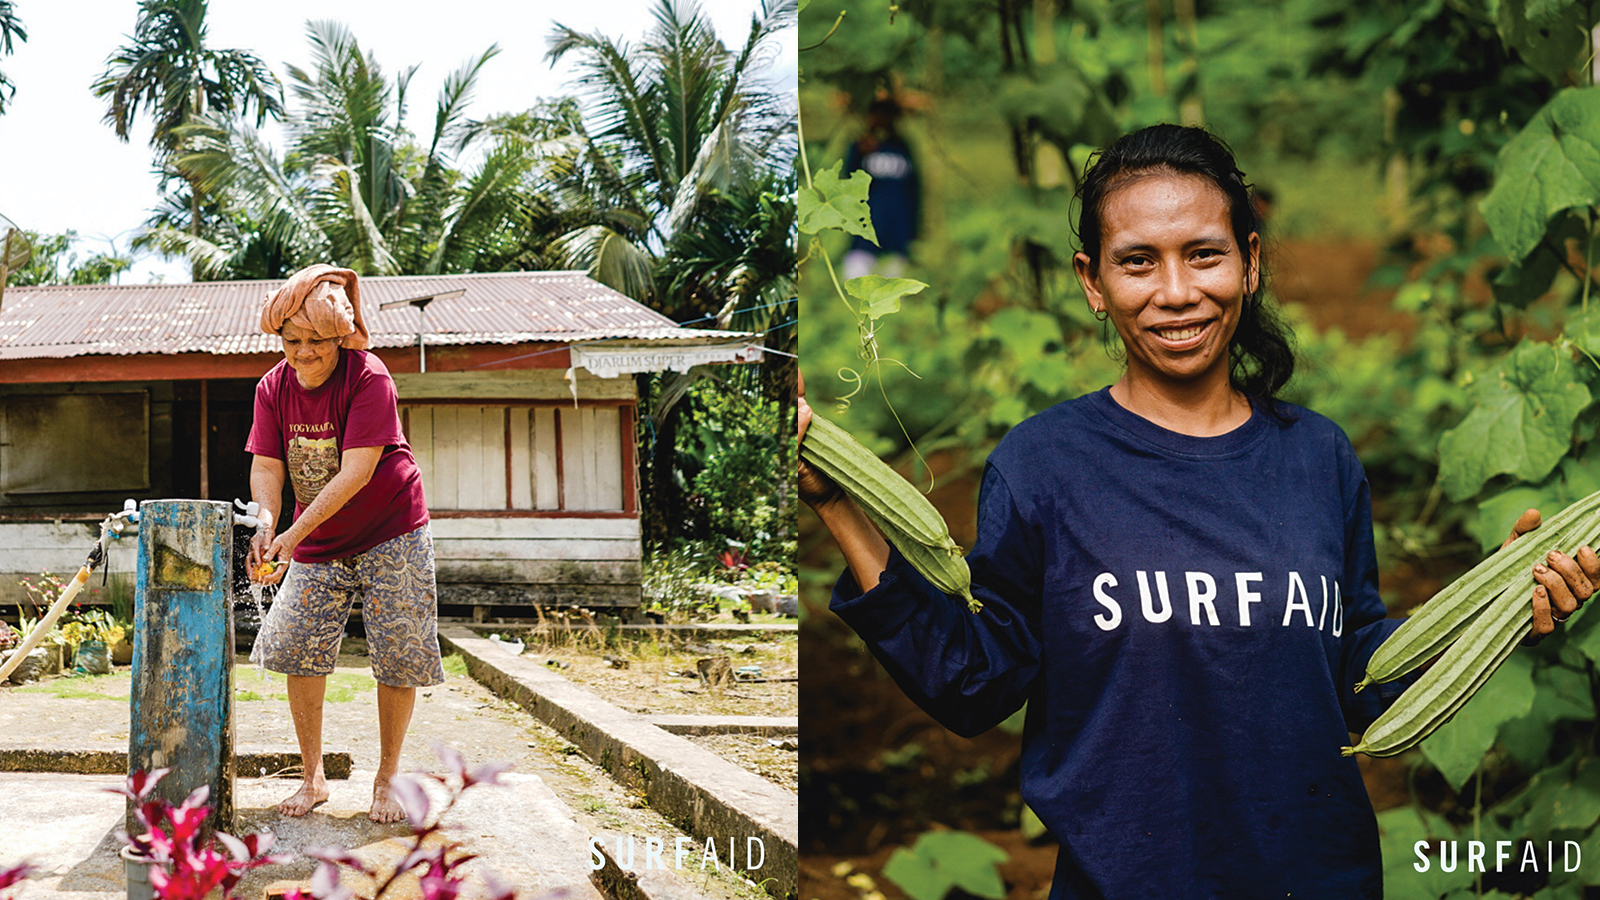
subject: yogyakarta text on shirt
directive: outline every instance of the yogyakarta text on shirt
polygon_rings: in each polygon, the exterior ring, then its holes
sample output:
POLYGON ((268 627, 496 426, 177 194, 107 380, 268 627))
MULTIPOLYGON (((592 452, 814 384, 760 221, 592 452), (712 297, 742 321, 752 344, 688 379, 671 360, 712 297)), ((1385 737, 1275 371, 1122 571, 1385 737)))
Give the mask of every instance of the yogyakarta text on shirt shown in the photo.
MULTIPOLYGON (((1335 638, 1342 635, 1343 611, 1338 580, 1319 575, 1313 583, 1320 585, 1320 605, 1300 573, 1290 570, 1280 590, 1270 590, 1263 572, 1238 572, 1220 579, 1205 571, 1186 571, 1173 580, 1166 571, 1137 570, 1133 579, 1137 586, 1139 612, 1148 623, 1159 624, 1175 619, 1186 600, 1188 623, 1193 626, 1221 626, 1224 616, 1237 610, 1230 623, 1243 627, 1274 625, 1285 627, 1296 625, 1330 631, 1335 638), (1281 618, 1271 606, 1261 606, 1269 597, 1284 596, 1281 618), (1174 604, 1174 581, 1182 582, 1176 588, 1185 594, 1174 604), (1225 588, 1232 588, 1231 597, 1220 596, 1225 588), (1219 605, 1225 612, 1219 616, 1219 605)), ((1108 571, 1094 578, 1092 593, 1103 609, 1092 620, 1102 631, 1114 631, 1124 623, 1123 602, 1132 603, 1127 597, 1127 584, 1108 571), (1120 588, 1121 601, 1111 590, 1120 588)))

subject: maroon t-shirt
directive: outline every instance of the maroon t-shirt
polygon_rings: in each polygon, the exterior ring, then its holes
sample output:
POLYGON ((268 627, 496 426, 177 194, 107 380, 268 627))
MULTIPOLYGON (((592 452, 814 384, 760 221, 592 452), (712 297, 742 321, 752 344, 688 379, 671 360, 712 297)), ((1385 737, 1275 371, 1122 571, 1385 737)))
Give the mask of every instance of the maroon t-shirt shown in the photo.
POLYGON ((296 498, 297 517, 340 470, 341 453, 347 448, 384 447, 370 481, 302 541, 292 555, 297 562, 324 562, 348 557, 421 527, 429 521, 420 473, 401 428, 395 384, 380 359, 366 351, 341 349, 339 362, 327 381, 313 390, 303 389, 287 361, 280 362, 262 378, 256 387, 253 424, 247 444, 248 453, 284 460, 296 498))

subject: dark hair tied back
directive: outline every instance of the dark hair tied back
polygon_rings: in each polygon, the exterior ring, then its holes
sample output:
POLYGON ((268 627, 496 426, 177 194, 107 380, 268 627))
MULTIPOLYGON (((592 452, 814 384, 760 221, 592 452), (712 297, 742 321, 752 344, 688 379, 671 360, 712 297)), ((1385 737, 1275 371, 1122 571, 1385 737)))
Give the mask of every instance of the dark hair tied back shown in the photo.
MULTIPOLYGON (((1200 128, 1164 124, 1151 126, 1122 137, 1094 155, 1077 191, 1080 204, 1078 239, 1093 268, 1099 265, 1102 246, 1102 214, 1106 198, 1131 176, 1164 172, 1195 175, 1207 179, 1227 196, 1235 242, 1247 254, 1249 236, 1262 230, 1249 185, 1224 142, 1200 128)), ((1258 271, 1255 289, 1246 293, 1237 329, 1230 345, 1230 379, 1236 390, 1270 405, 1293 374, 1294 358, 1288 329, 1263 301, 1265 276, 1258 271)))

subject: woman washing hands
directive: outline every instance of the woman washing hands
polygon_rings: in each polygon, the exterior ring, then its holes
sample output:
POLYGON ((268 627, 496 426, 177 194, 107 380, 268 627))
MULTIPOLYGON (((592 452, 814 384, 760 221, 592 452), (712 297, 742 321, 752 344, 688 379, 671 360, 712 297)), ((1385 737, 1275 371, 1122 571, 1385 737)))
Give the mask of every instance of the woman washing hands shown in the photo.
MULTIPOLYGON (((1051 896, 1061 898, 1342 898, 1382 896, 1382 874, 1376 822, 1355 761, 1339 754, 1350 732, 1361 732, 1405 687, 1402 682, 1354 693, 1371 652, 1397 627, 1378 596, 1369 486, 1347 438, 1329 419, 1277 399, 1295 364, 1286 332, 1262 303, 1259 229, 1247 184, 1227 149, 1200 129, 1158 125, 1122 138, 1100 153, 1082 182, 1076 271, 1093 312, 1116 331, 1127 367, 1114 385, 1041 412, 1012 429, 987 460, 980 495, 976 543, 968 558, 980 614, 934 589, 879 536, 860 510, 819 473, 802 466, 800 492, 837 539, 848 563, 830 606, 860 635, 910 697, 944 725, 967 736, 987 730, 1029 702, 1023 737, 1022 794, 1061 844, 1051 896)), ((1555 552, 1536 571, 1531 610, 1534 634, 1545 634, 1589 597, 1600 575, 1600 561, 1585 547, 1574 558, 1555 552)), ((1512 537, 1538 526, 1532 510, 1518 521, 1512 537)), ((802 435, 811 411, 801 398, 802 435)))
POLYGON ((343 630, 354 600, 359 596, 378 696, 380 752, 369 817, 375 822, 395 822, 405 817, 388 784, 397 771, 417 688, 442 683, 443 673, 436 633, 436 584, 428 515, 419 471, 400 427, 395 384, 378 357, 366 352, 367 332, 361 316, 357 278, 352 271, 319 264, 299 271, 265 301, 261 323, 265 332, 281 335, 285 359, 263 377, 256 388, 254 420, 246 449, 252 453, 251 497, 259 503, 263 526, 251 543, 249 566, 253 580, 282 585, 257 636, 250 659, 287 676, 289 703, 306 772, 301 787, 277 807, 282 815, 302 816, 329 797, 322 761, 321 727, 326 678, 334 669, 343 630), (293 524, 278 535, 280 497, 286 480, 294 487, 297 514, 293 524))

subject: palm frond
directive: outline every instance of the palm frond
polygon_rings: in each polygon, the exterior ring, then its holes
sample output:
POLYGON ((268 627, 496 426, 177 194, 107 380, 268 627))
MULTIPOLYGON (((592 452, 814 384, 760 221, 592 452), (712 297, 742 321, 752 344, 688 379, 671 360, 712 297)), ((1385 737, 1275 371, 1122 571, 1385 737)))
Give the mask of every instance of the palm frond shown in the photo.
POLYGON ((260 224, 267 238, 291 250, 295 255, 314 256, 331 252, 331 240, 309 206, 309 191, 289 174, 272 150, 248 124, 219 114, 208 114, 179 129, 189 150, 175 161, 180 173, 207 192, 222 194, 260 224))
POLYGON ((344 227, 336 230, 334 255, 343 260, 345 265, 363 274, 395 274, 399 268, 386 240, 365 203, 359 169, 330 158, 314 169, 314 173, 326 180, 328 187, 323 191, 326 201, 337 207, 344 227))
POLYGON ((464 110, 472 97, 478 76, 485 64, 501 52, 498 44, 493 44, 478 57, 464 63, 447 77, 442 87, 437 101, 434 129, 428 153, 429 165, 433 165, 442 146, 452 153, 458 153, 464 146, 469 124, 463 121, 464 110))
POLYGON ((534 159, 525 153, 519 141, 502 141, 481 163, 464 190, 457 193, 446 211, 432 251, 423 270, 430 275, 443 271, 445 258, 458 235, 470 229, 479 231, 480 245, 492 242, 494 232, 509 226, 515 214, 518 190, 522 179, 532 167, 534 159))
POLYGON ((648 252, 631 241, 624 235, 603 225, 590 225, 564 234, 552 242, 552 250, 561 267, 581 270, 602 283, 640 302, 648 302, 654 295, 653 275, 655 260, 648 252))
POLYGON ((280 89, 265 62, 244 50, 215 51, 206 47, 206 0, 143 0, 130 43, 114 51, 92 88, 95 96, 110 98, 105 120, 122 140, 127 140, 135 117, 143 110, 153 117, 152 143, 172 153, 177 147, 176 129, 192 116, 213 108, 227 110, 257 110, 258 122, 281 112, 280 89))
POLYGON ((639 76, 649 71, 643 60, 637 60, 625 43, 618 43, 599 35, 584 35, 558 24, 550 39, 546 57, 553 64, 570 52, 580 52, 580 82, 592 103, 591 113, 601 139, 616 141, 624 147, 625 155, 650 172, 651 182, 655 184, 675 184, 674 169, 669 149, 661 139, 657 126, 659 111, 651 84, 639 76))
POLYGON ((132 241, 135 249, 154 249, 168 259, 184 259, 190 262, 196 276, 208 280, 223 280, 232 276, 236 269, 239 246, 223 246, 213 241, 170 226, 162 226, 141 231, 132 241))

